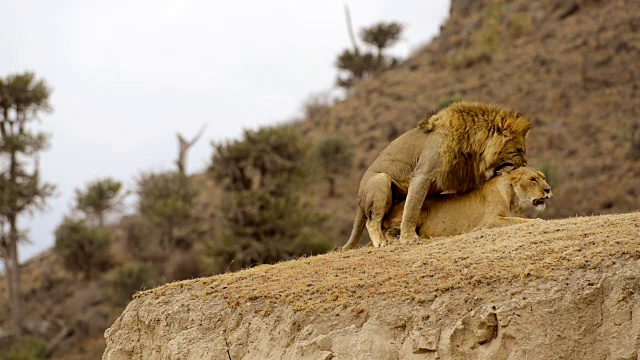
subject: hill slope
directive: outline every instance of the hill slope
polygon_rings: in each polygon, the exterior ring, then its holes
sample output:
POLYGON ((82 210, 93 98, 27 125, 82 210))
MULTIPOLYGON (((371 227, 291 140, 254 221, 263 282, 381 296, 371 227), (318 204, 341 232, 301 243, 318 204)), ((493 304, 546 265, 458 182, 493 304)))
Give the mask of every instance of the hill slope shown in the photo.
POLYGON ((435 239, 417 246, 392 246, 380 249, 366 248, 257 267, 239 272, 169 284, 138 294, 106 334, 107 346, 103 359, 217 358, 248 359, 406 359, 522 358, 533 359, 635 358, 640 348, 640 318, 634 315, 640 310, 640 213, 564 219, 477 232, 461 236, 435 239))
POLYGON ((496 102, 523 112, 533 121, 533 127, 527 142, 529 165, 542 168, 551 180, 555 196, 543 217, 547 218, 627 212, 637 210, 640 203, 640 60, 640 8, 635 1, 572 1, 544 0, 535 2, 523 0, 503 1, 493 0, 475 1, 453 0, 451 14, 439 36, 396 69, 389 71, 374 79, 358 84, 347 99, 315 114, 298 126, 309 136, 315 138, 338 135, 349 139, 357 150, 356 169, 341 182, 343 199, 321 199, 323 207, 332 207, 332 228, 341 230, 336 236, 344 241, 348 238, 355 212, 357 187, 361 176, 377 154, 396 136, 416 126, 418 119, 436 109, 439 103, 456 95, 468 101, 496 102))

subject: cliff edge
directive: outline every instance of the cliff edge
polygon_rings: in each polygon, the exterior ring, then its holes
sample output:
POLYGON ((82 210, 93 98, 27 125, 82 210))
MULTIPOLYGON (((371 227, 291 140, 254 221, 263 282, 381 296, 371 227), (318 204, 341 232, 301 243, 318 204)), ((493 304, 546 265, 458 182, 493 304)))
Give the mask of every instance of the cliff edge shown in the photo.
POLYGON ((139 293, 105 335, 108 344, 103 359, 405 359, 637 359, 640 344, 640 212, 626 214, 562 219, 476 232, 462 236, 434 239, 419 245, 361 249, 334 253, 248 269, 239 272, 173 283, 139 293))
MULTIPOLYGON (((640 346, 640 262, 640 212, 617 215, 569 218, 432 240, 420 245, 358 250, 312 257, 213 277, 175 283, 140 293, 106 333, 107 344, 104 359, 392 359, 637 359, 640 346)), ((628 212, 638 207, 639 158, 629 155, 634 143, 624 139, 635 130, 638 108, 639 8, 630 1, 485 1, 453 0, 450 18, 437 38, 397 68, 356 86, 347 100, 328 106, 298 125, 303 133, 314 140, 338 134, 347 137, 358 149, 355 163, 359 169, 343 180, 347 200, 321 198, 322 208, 332 210, 331 237, 347 239, 355 212, 341 210, 356 208, 354 195, 363 172, 383 147, 435 107, 440 100, 459 95, 466 100, 498 102, 532 115, 534 129, 527 143, 530 164, 548 169, 558 182, 552 185, 556 199, 562 199, 562 206, 550 206, 545 216, 562 217, 579 214, 628 212)))

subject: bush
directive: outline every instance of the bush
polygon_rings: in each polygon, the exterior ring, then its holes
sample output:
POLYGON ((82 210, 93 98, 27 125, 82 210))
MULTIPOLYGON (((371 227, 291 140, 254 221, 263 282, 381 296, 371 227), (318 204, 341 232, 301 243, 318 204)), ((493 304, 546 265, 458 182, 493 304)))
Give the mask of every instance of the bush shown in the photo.
POLYGON ((114 303, 121 305, 126 305, 131 299, 132 295, 139 291, 152 288, 161 283, 160 278, 156 270, 151 264, 145 263, 134 263, 123 264, 112 270, 109 277, 109 283, 107 295, 114 303))
POLYGON ((29 336, 21 337, 13 344, 10 347, 7 351, 0 351, 0 360, 43 360, 47 358, 47 343, 43 340, 37 337, 29 336))
POLYGON ((123 196, 119 193, 122 187, 122 183, 110 178, 105 178, 88 183, 85 190, 76 189, 76 209, 85 214, 88 220, 92 221, 99 226, 105 225, 107 215, 121 206, 123 201, 123 196))
POLYGON ((228 191, 242 191, 268 188, 272 191, 279 194, 297 184, 308 174, 308 147, 295 129, 283 127, 267 127, 256 130, 245 130, 243 139, 213 145, 214 151, 208 173, 228 191))
POLYGON ((244 139, 222 144, 214 144, 214 153, 209 174, 226 189, 221 210, 224 225, 217 234, 215 242, 208 244, 215 272, 238 269, 259 264, 272 263, 298 256, 325 252, 331 248, 316 229, 325 218, 313 212, 311 207, 301 201, 298 192, 308 175, 309 158, 307 147, 296 132, 289 128, 263 128, 256 131, 245 130, 244 139))
POLYGON ((167 172, 165 173, 154 173, 144 174, 137 180, 138 207, 139 213, 156 228, 160 235, 159 244, 162 248, 177 247, 179 240, 185 243, 185 247, 189 248, 192 242, 179 232, 187 231, 185 227, 192 222, 191 210, 198 192, 186 175, 178 172, 167 172))
POLYGON ((92 279, 95 272, 105 270, 108 266, 110 262, 110 241, 109 234, 104 230, 97 228, 89 228, 84 221, 78 221, 66 218, 63 222, 55 231, 55 249, 62 261, 65 268, 73 272, 81 272, 86 279, 92 279))
POLYGON ((263 190, 256 190, 244 192, 233 192, 224 206, 223 211, 225 217, 226 225, 218 236, 218 240, 210 249, 210 254, 215 260, 217 267, 213 272, 223 272, 227 270, 238 270, 255 265, 264 264, 271 264, 301 256, 318 254, 328 252, 332 247, 317 229, 325 219, 312 211, 308 204, 303 203, 294 193, 289 193, 276 197, 263 190))
POLYGON ((439 111, 445 108, 454 103, 462 101, 462 95, 458 93, 443 97, 439 99, 436 105, 436 111, 439 111))

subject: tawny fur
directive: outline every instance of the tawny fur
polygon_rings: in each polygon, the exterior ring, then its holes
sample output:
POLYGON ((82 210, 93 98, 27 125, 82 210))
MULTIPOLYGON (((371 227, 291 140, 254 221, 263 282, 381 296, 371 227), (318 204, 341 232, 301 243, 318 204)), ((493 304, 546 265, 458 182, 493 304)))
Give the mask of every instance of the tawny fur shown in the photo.
POLYGON ((530 127, 529 122, 523 115, 497 105, 461 102, 450 106, 430 117, 420 120, 417 127, 405 133, 389 144, 379 155, 364 174, 358 192, 359 206, 350 238, 342 249, 354 248, 366 226, 374 246, 381 246, 386 244, 382 229, 382 220, 392 206, 392 193, 407 196, 401 226, 400 242, 408 242, 417 239, 416 226, 421 207, 426 196, 438 194, 444 191, 458 193, 478 188, 492 175, 495 169, 505 162, 517 167, 526 165, 525 139, 530 127))
MULTIPOLYGON (((552 196, 551 188, 546 181, 544 174, 539 170, 525 166, 497 176, 491 179, 478 189, 462 194, 437 195, 426 199, 422 207, 417 225, 419 235, 423 238, 439 236, 449 236, 462 234, 481 229, 493 228, 534 221, 523 217, 524 208, 534 208, 542 211, 545 206, 544 202, 552 196)), ((383 231, 387 241, 395 241, 395 236, 399 234, 404 203, 400 203, 394 206, 383 221, 383 231)))

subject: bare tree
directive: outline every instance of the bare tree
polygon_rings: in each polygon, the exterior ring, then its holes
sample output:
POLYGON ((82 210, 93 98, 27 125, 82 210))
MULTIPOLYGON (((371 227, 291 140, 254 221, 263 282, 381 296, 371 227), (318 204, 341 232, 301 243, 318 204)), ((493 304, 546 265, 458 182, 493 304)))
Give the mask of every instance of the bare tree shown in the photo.
POLYGON ((347 5, 345 5, 344 10, 345 8, 345 13, 347 28, 351 42, 353 46, 354 54, 358 55, 359 54, 359 50, 353 30, 352 26, 351 17, 349 9, 347 5))
POLYGON ((180 133, 177 133, 178 143, 179 147, 178 152, 178 160, 177 158, 176 163, 179 173, 186 174, 187 153, 192 146, 196 143, 203 134, 206 129, 206 124, 204 124, 198 133, 194 137, 191 141, 187 141, 180 133))

